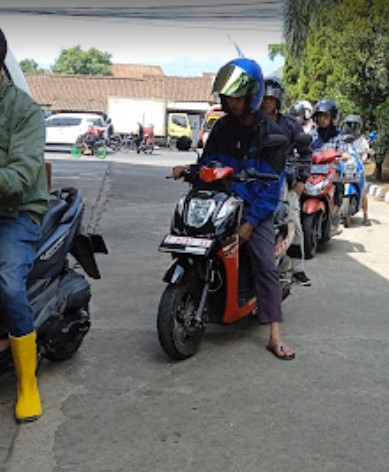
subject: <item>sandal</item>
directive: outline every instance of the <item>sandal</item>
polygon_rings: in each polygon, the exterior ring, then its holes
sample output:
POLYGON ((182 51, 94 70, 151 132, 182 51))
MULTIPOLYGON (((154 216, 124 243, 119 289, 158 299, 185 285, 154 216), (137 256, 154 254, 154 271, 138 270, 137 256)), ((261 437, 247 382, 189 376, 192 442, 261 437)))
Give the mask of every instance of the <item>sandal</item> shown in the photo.
POLYGON ((275 355, 278 359, 285 360, 291 360, 295 358, 295 353, 290 354, 286 354, 287 347, 284 345, 280 343, 281 344, 268 344, 266 348, 268 350, 275 355))

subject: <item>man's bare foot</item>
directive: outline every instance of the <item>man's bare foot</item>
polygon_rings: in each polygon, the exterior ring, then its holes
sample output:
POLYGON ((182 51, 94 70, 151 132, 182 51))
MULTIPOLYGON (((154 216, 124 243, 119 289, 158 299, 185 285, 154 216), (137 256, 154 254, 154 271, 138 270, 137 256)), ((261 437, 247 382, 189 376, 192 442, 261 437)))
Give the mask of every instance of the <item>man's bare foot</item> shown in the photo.
POLYGON ((276 357, 282 360, 291 360, 295 358, 295 353, 293 349, 285 345, 281 340, 277 341, 273 340, 269 340, 269 342, 266 349, 273 353, 276 357))

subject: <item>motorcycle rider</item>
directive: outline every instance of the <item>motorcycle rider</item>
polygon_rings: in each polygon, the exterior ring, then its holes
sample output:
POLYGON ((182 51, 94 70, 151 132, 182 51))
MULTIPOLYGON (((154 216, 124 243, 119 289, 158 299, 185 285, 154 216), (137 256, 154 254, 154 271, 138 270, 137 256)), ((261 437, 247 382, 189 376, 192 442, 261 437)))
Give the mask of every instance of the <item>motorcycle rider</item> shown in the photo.
MULTIPOLYGON (((320 149, 327 144, 333 144, 336 149, 339 143, 339 137, 342 133, 342 131, 338 126, 340 111, 338 104, 334 100, 328 99, 323 99, 315 104, 313 111, 313 119, 316 124, 316 128, 312 129, 310 133, 312 136, 312 149, 320 149)), ((331 223, 333 227, 334 234, 338 234, 341 232, 340 225, 340 211, 342 203, 344 191, 344 184, 340 182, 335 182, 334 205, 334 210, 331 223)))
POLYGON ((134 142, 135 142, 135 146, 137 151, 138 151, 144 139, 144 129, 143 125, 139 122, 138 123, 138 132, 134 142))
MULTIPOLYGON (((269 134, 282 135, 282 131, 260 108, 264 90, 264 80, 261 68, 255 61, 247 58, 239 58, 230 61, 219 69, 213 85, 213 92, 218 94, 225 115, 216 122, 205 145, 204 151, 197 165, 201 167, 214 160, 233 167, 237 171, 245 168, 248 158, 251 162, 255 157, 255 166, 258 171, 281 175, 285 165, 286 156, 284 144, 266 150, 264 144, 269 134)), ((281 182, 266 184, 258 182, 254 184, 234 184, 235 192, 245 201, 245 210, 239 232, 240 244, 246 243, 251 257, 256 286, 260 323, 270 325, 269 340, 266 348, 279 359, 288 360, 295 358, 295 351, 284 344, 281 334, 282 313, 281 308, 281 287, 275 263, 274 249, 275 237, 273 222, 273 215, 279 201, 281 182)), ((175 166, 172 171, 173 178, 177 179, 188 166, 175 166)))
MULTIPOLYGON (((343 130, 344 134, 352 134, 355 138, 352 144, 355 148, 358 155, 362 163, 366 162, 368 158, 374 154, 374 152, 371 148, 368 141, 364 135, 362 135, 363 121, 360 115, 352 114, 346 117, 344 121, 343 130)), ((371 222, 368 216, 368 198, 367 193, 365 188, 363 189, 362 204, 363 218, 362 225, 367 226, 371 226, 371 222)))
POLYGON ((101 139, 97 131, 92 122, 91 121, 88 125, 87 131, 85 133, 78 137, 77 141, 79 144, 82 154, 87 155, 94 155, 94 149, 96 145, 101 139))
POLYGON ((296 118, 301 124, 305 133, 309 133, 313 129, 315 125, 312 119, 313 108, 311 104, 308 100, 300 100, 291 105, 289 110, 289 114, 296 117, 296 118))
MULTIPOLYGON (((36 333, 34 327, 34 316, 27 295, 27 278, 35 256, 37 243, 41 236, 40 221, 48 206, 47 180, 44 160, 45 128, 43 116, 39 106, 25 93, 19 89, 1 72, 0 79, 0 115, 2 119, 0 155, 0 264, 1 268, 0 287, 0 311, 2 320, 9 334, 8 339, 2 339, 2 350, 10 344, 17 380, 17 398, 15 410, 15 418, 17 422, 34 421, 42 414, 42 410, 36 375, 37 359, 36 333)), ((7 50, 7 41, 0 28, 0 71, 2 71, 7 50)))
MULTIPOLYGON (((277 76, 265 77, 265 88, 263 101, 261 107, 273 121, 279 125, 284 134, 288 139, 288 156, 298 156, 305 165, 293 166, 297 171, 297 178, 295 179, 287 175, 286 182, 287 190, 287 194, 286 198, 289 204, 290 215, 295 224, 296 232, 292 245, 288 253, 292 258, 293 279, 302 286, 311 286, 311 281, 304 271, 304 236, 300 216, 300 198, 305 188, 305 183, 309 175, 311 156, 312 153, 309 147, 299 147, 294 154, 293 144, 298 134, 303 133, 303 129, 301 124, 294 116, 283 114, 281 111, 284 100, 285 90, 281 80, 277 76)), ((301 104, 301 111, 305 111, 301 104)))

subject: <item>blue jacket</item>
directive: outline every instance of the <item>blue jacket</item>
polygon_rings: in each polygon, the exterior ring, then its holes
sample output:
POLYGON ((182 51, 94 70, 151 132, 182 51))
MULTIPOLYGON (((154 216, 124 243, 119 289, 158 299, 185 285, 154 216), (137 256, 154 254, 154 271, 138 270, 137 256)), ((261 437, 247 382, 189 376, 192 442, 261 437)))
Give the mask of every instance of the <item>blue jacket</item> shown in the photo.
POLYGON ((271 134, 284 136, 279 126, 270 120, 263 111, 259 110, 256 115, 255 123, 250 126, 245 126, 238 120, 228 115, 221 118, 216 122, 208 139, 202 156, 198 163, 200 167, 205 165, 211 161, 218 161, 225 165, 231 166, 236 172, 253 168, 259 172, 274 174, 280 177, 279 181, 269 183, 259 181, 251 183, 232 183, 232 190, 245 201, 245 210, 244 220, 256 226, 273 214, 277 207, 279 200, 286 158, 286 138, 285 144, 274 147, 266 147, 266 141, 271 134))
POLYGON ((332 125, 328 126, 330 127, 324 128, 314 128, 310 133, 312 137, 312 149, 321 149, 325 144, 330 143, 336 143, 336 137, 341 134, 341 130, 332 125))

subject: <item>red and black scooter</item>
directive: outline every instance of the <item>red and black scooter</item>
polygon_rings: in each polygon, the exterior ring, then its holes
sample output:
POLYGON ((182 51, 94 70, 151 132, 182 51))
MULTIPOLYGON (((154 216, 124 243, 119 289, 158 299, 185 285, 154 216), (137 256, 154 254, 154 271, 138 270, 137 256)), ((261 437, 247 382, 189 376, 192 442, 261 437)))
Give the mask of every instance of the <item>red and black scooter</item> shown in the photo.
POLYGON ((332 228, 332 223, 334 215, 334 203, 335 183, 338 179, 336 165, 342 153, 335 149, 329 147, 313 151, 310 175, 306 183, 304 192, 301 198, 301 220, 304 236, 304 247, 305 257, 308 259, 313 257, 318 249, 330 240, 333 235, 332 228))
MULTIPOLYGON (((244 202, 229 189, 231 181, 246 182, 278 180, 278 176, 270 174, 261 174, 252 169, 236 174, 231 167, 222 167, 216 163, 195 172, 202 185, 193 186, 188 193, 178 201, 172 221, 170 234, 166 235, 159 247, 160 251, 171 253, 173 260, 164 277, 164 281, 168 284, 162 296, 159 307, 157 325, 160 343, 166 354, 176 360, 186 359, 196 353, 203 335, 206 323, 230 324, 250 314, 255 313, 257 304, 255 295, 254 278, 251 274, 251 262, 245 245, 239 246, 238 235, 244 202)), ((295 230, 294 224, 288 217, 287 205, 281 203, 275 217, 276 240, 275 252, 284 298, 289 294, 292 281, 290 258, 285 254, 293 239, 295 230)), ((193 171, 186 171, 183 176, 185 181, 193 182, 193 171)))

